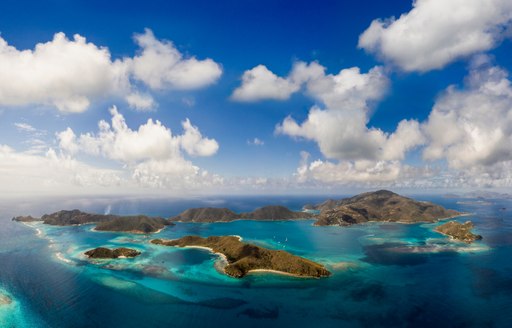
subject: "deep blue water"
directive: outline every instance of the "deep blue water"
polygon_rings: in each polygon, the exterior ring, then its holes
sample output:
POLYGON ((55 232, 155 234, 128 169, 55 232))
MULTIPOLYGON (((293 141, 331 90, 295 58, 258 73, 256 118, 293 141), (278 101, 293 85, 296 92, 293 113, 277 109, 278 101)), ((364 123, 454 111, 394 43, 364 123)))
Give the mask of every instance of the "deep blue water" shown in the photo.
POLYGON ((432 231, 436 224, 370 224, 347 227, 313 227, 312 221, 278 222, 237 221, 230 223, 202 224, 179 224, 167 228, 156 236, 163 238, 176 238, 187 234, 210 235, 240 235, 244 240, 273 249, 282 249, 324 264, 334 273, 331 277, 322 279, 303 279, 270 274, 254 274, 242 279, 228 278, 217 269, 218 257, 204 250, 167 248, 149 244, 152 237, 121 233, 92 232, 91 225, 75 227, 53 227, 40 224, 23 224, 9 221, 13 215, 28 214, 39 215, 61 209, 79 208, 87 211, 170 216, 192 206, 221 206, 244 212, 268 204, 282 204, 298 210, 306 203, 323 201, 325 197, 250 197, 180 200, 145 199, 81 199, 4 202, 0 207, 0 293, 7 295, 14 301, 9 305, 0 305, 0 327, 354 327, 509 327, 512 320, 512 200, 493 200, 486 202, 419 196, 450 208, 475 213, 471 216, 456 218, 461 221, 472 220, 484 240, 470 245, 454 242, 432 231), (91 262, 84 258, 83 252, 97 246, 125 246, 142 250, 142 255, 134 259, 91 262))

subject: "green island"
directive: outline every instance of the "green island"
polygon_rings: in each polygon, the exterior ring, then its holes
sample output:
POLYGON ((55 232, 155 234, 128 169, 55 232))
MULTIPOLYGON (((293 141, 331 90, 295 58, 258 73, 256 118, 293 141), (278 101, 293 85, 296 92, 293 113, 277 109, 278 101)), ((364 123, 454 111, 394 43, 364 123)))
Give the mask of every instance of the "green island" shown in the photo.
POLYGON ((143 215, 126 216, 97 214, 83 212, 77 209, 72 210, 63 210, 50 214, 44 214, 41 218, 37 218, 30 216, 22 216, 14 217, 12 221, 25 222, 29 222, 42 221, 44 224, 60 226, 67 226, 87 224, 96 224, 94 230, 99 231, 121 232, 140 233, 144 234, 157 232, 170 225, 175 224, 161 217, 150 217, 143 215))
POLYGON ((186 236, 178 239, 170 240, 155 239, 150 242, 157 245, 181 247, 199 247, 206 248, 215 253, 221 254, 227 262, 224 271, 227 275, 237 278, 242 278, 251 272, 264 271, 273 272, 301 277, 314 277, 316 278, 329 276, 330 272, 322 265, 312 261, 289 253, 281 250, 271 250, 251 244, 242 242, 239 237, 233 236, 213 236, 205 238, 198 236, 186 236))
POLYGON ((454 210, 446 209, 441 206, 428 202, 417 201, 386 190, 379 190, 379 191, 360 194, 356 196, 339 200, 329 200, 317 205, 307 205, 305 209, 321 211, 314 225, 322 226, 337 225, 342 226, 346 226, 368 222, 392 222, 405 223, 436 222, 440 220, 459 216, 463 214, 454 210))
POLYGON ((270 221, 305 219, 311 218, 313 215, 309 213, 300 211, 298 212, 292 211, 284 206, 274 205, 269 205, 267 206, 261 207, 253 211, 238 214, 227 208, 218 208, 208 207, 187 209, 175 217, 170 218, 171 221, 186 222, 228 222, 236 220, 247 220, 270 221))
POLYGON ((128 258, 132 258, 137 256, 142 253, 133 249, 121 247, 122 248, 111 249, 103 247, 100 247, 87 251, 84 253, 88 258, 99 259, 107 259, 128 258))
POLYGON ((435 228, 435 231, 447 236, 455 240, 462 241, 462 242, 471 243, 477 240, 481 240, 483 236, 472 233, 472 229, 475 227, 471 221, 466 221, 465 223, 461 223, 454 221, 450 221, 439 226, 435 228))

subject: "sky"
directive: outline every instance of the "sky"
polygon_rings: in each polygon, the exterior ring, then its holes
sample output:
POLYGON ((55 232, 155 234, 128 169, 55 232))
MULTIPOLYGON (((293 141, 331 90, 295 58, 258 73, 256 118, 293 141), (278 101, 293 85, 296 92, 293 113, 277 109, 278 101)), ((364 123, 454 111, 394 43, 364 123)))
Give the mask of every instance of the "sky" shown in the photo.
POLYGON ((293 1, 289 0, 231 1, 44 1, 7 0, 0 3, 0 195, 66 194, 151 194, 176 195, 227 194, 295 194, 326 193, 383 188, 441 192, 471 189, 509 189, 512 184, 512 87, 509 73, 512 69, 512 2, 506 0, 293 1))

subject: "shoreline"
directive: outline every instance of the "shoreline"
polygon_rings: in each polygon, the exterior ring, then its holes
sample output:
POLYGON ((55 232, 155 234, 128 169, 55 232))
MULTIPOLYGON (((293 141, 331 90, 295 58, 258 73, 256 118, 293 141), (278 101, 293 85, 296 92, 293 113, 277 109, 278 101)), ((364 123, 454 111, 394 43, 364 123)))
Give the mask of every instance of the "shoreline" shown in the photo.
POLYGON ((175 222, 182 223, 202 224, 221 223, 229 223, 239 221, 245 221, 266 222, 283 222, 296 221, 300 221, 315 220, 315 218, 305 218, 289 219, 269 220, 248 219, 242 219, 244 218, 240 219, 236 219, 227 221, 208 221, 204 222, 196 221, 191 221, 175 220, 169 221, 175 223, 175 222))
MULTIPOLYGON (((219 256, 218 260, 223 265, 219 269, 225 275, 232 278, 237 278, 230 275, 225 271, 225 266, 232 264, 228 260, 225 254, 219 252, 215 252, 212 248, 205 246, 188 245, 183 247, 177 246, 172 246, 179 248, 192 248, 204 250, 208 251, 213 254, 219 256)), ((312 279, 310 278, 320 279, 321 277, 308 276, 304 275, 300 275, 278 270, 268 269, 252 269, 247 271, 246 275, 262 273, 270 273, 297 278, 306 279, 312 279)), ((238 237, 241 242, 242 236, 232 235, 238 237)))
POLYGON ((287 272, 270 269, 252 269, 248 271, 247 270, 247 275, 251 274, 266 273, 271 273, 279 275, 287 276, 296 278, 307 279, 316 278, 314 279, 319 279, 322 277, 305 276, 289 273, 287 272))
POLYGON ((123 233, 128 234, 147 235, 157 234, 159 233, 167 227, 168 226, 164 226, 164 227, 154 232, 149 232, 149 233, 137 230, 126 231, 122 231, 102 230, 96 230, 96 227, 95 227, 89 230, 91 231, 101 233, 123 233))
POLYGON ((376 224, 391 223, 411 225, 416 224, 434 224, 439 223, 439 222, 456 218, 461 217, 474 215, 474 213, 468 213, 470 212, 466 213, 463 213, 456 215, 451 216, 444 218, 435 219, 434 221, 417 221, 413 222, 399 221, 381 220, 383 221, 369 221, 358 223, 351 224, 347 225, 331 224, 333 225, 317 225, 315 224, 317 221, 312 224, 313 226, 320 227, 349 227, 365 225, 372 224, 376 224))

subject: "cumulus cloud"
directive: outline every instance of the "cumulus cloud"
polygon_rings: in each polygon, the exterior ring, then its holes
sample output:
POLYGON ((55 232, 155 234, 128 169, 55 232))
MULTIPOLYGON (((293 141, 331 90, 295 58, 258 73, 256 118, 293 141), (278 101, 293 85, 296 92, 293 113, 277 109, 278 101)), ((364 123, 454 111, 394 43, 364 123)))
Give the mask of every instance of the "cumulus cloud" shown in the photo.
POLYGON ((508 76, 508 72, 498 66, 492 66, 487 57, 479 57, 474 63, 462 89, 452 85, 438 98, 428 119, 423 128, 429 140, 428 145, 423 152, 424 158, 430 160, 445 159, 450 167, 457 169, 466 169, 475 172, 488 170, 493 171, 500 167, 500 163, 512 161, 512 86, 508 76))
POLYGON ((271 72, 265 66, 260 65, 244 73, 241 86, 234 91, 233 98, 238 100, 253 101, 265 99, 287 99, 291 94, 300 90, 319 102, 310 109, 307 119, 300 123, 290 116, 276 126, 276 133, 290 136, 295 138, 315 141, 326 158, 339 161, 335 163, 326 161, 313 161, 304 172, 310 172, 309 176, 322 179, 328 176, 334 180, 347 179, 389 180, 396 176, 400 170, 400 165, 397 161, 404 159, 406 152, 424 143, 424 138, 417 120, 401 120, 394 132, 387 133, 377 128, 368 126, 370 112, 374 105, 383 98, 388 89, 389 81, 382 67, 377 66, 364 73, 357 67, 342 69, 336 74, 326 74, 326 68, 316 62, 307 63, 299 61, 295 63, 287 77, 280 77, 271 72))
POLYGON ((352 68, 341 70, 337 75, 318 75, 313 79, 307 81, 307 93, 321 102, 322 106, 314 106, 310 109, 307 119, 301 123, 289 116, 276 128, 276 132, 297 138, 303 138, 315 141, 318 145, 323 155, 330 159, 345 160, 370 160, 374 161, 403 159, 407 151, 422 143, 423 139, 418 122, 414 120, 402 120, 394 133, 387 133, 377 128, 367 126, 369 118, 369 111, 373 103, 381 99, 386 92, 388 85, 388 80, 380 67, 375 67, 367 73, 361 73, 358 68, 352 68))
POLYGON ((104 96, 108 94, 117 93, 127 88, 129 84, 126 73, 126 67, 120 60, 112 61, 108 50, 87 42, 84 37, 75 34, 71 41, 62 33, 56 33, 52 41, 37 44, 33 50, 19 50, 7 44, 4 39, 0 37, 0 105, 15 106, 31 104, 51 104, 63 112, 83 112, 90 105, 90 99, 104 96))
POLYGON ((85 133, 77 137, 70 127, 57 134, 61 149, 73 154, 79 151, 94 155, 101 155, 107 158, 120 161, 124 163, 132 163, 147 160, 166 160, 176 158, 181 158, 183 150, 190 155, 197 156, 210 156, 216 153, 218 149, 218 143, 213 139, 204 138, 197 127, 193 126, 188 119, 181 123, 185 133, 181 135, 175 135, 159 121, 150 119, 136 130, 130 129, 123 116, 114 105, 110 110, 112 116, 111 124, 103 120, 98 123, 99 133, 85 133))
POLYGON ((195 156, 210 156, 215 154, 219 148, 218 143, 214 139, 204 138, 197 127, 192 125, 189 119, 187 119, 181 124, 184 130, 184 134, 179 137, 181 147, 190 155, 195 156))
POLYGON ((301 152, 302 160, 297 170, 297 177, 300 182, 306 182, 312 180, 320 181, 326 183, 338 183, 365 182, 370 181, 374 182, 381 181, 392 181, 397 179, 401 170, 401 164, 397 161, 385 162, 387 161, 342 161, 335 163, 329 161, 317 160, 308 163, 309 154, 305 152, 301 152))
POLYGON ((267 99, 284 100, 288 99, 292 93, 296 92, 301 87, 286 79, 278 76, 272 72, 264 65, 259 65, 249 70, 245 71, 242 77, 242 85, 236 89, 234 91, 231 98, 237 101, 242 101, 249 102, 267 99))
POLYGON ((492 49, 505 37, 506 31, 510 26, 512 19, 512 3, 508 0, 454 0, 450 1, 436 0, 414 0, 412 10, 402 15, 397 19, 393 17, 385 20, 379 19, 373 21, 366 31, 360 35, 358 46, 374 54, 406 71, 417 71, 422 72, 441 68, 453 61, 477 53, 492 49))
POLYGON ((182 89, 194 89, 203 87, 211 84, 217 81, 223 72, 220 65, 209 58, 203 60, 199 60, 194 57, 185 58, 170 41, 163 41, 157 40, 151 30, 147 29, 143 34, 136 34, 134 38, 136 42, 142 50, 140 54, 134 57, 132 61, 132 69, 134 78, 143 82, 153 89, 167 89, 171 88, 182 89))
POLYGON ((203 137, 198 128, 192 124, 188 119, 182 122, 184 133, 180 135, 175 134, 159 121, 150 119, 135 130, 129 128, 123 116, 115 106, 109 110, 112 116, 111 123, 101 120, 98 125, 99 129, 98 133, 85 133, 78 136, 69 128, 56 134, 60 148, 64 154, 71 155, 82 153, 94 156, 99 156, 118 161, 130 171, 134 179, 141 183, 153 186, 162 186, 171 181, 182 183, 186 185, 187 180, 193 180, 209 178, 209 175, 204 176, 201 170, 184 157, 184 153, 193 156, 213 156, 217 151, 220 145, 213 139, 203 137))
POLYGON ((170 41, 161 41, 156 39, 151 31, 147 28, 144 33, 135 36, 135 40, 140 48, 140 53, 132 58, 112 59, 108 48, 95 45, 76 33, 71 40, 63 33, 56 33, 51 41, 36 44, 34 49, 20 50, 8 44, 6 40, 0 37, 0 106, 24 106, 34 104, 52 106, 65 113, 79 113, 85 111, 93 101, 108 97, 118 97, 125 98, 129 105, 137 109, 146 110, 154 107, 154 101, 150 95, 139 92, 136 81, 140 81, 152 89, 196 89, 216 82, 222 73, 220 66, 211 59, 199 60, 194 57, 184 57, 170 41))
POLYGON ((150 94, 137 92, 134 92, 129 94, 124 98, 130 107, 137 110, 138 111, 149 111, 155 108, 156 108, 157 104, 153 98, 150 94))

